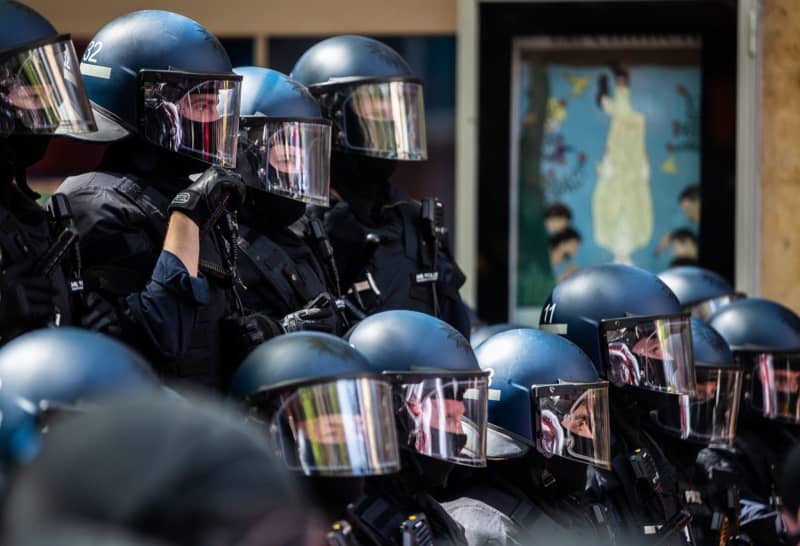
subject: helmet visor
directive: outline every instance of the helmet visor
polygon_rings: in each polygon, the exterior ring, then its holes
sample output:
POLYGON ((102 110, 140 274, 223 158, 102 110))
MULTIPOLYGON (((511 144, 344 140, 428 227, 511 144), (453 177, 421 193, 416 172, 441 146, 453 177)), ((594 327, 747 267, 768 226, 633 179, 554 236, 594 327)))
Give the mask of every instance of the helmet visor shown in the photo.
POLYGON ((217 75, 182 73, 184 72, 141 70, 139 76, 140 91, 139 116, 140 132, 148 141, 172 151, 215 165, 225 167, 235 167, 239 122, 239 108, 241 76, 233 74, 217 75))
POLYGON ((635 317, 627 319, 611 319, 602 321, 601 329, 606 348, 608 380, 616 386, 628 385, 664 393, 689 395, 695 393, 695 372, 692 347, 690 318, 687 314, 661 317, 635 317))
POLYGON ((788 422, 794 424, 800 424, 800 353, 762 353, 750 354, 746 353, 739 357, 747 359, 748 369, 752 370, 749 388, 750 392, 750 405, 766 418, 788 422))
POLYGON ((365 83, 351 88, 342 105, 342 126, 344 142, 347 148, 370 156, 398 160, 427 160, 427 152, 423 92, 421 83, 406 81, 386 82, 365 83))
POLYGON ((0 57, 0 136, 15 134, 68 134, 92 132, 97 130, 83 82, 78 69, 79 65, 72 41, 66 34, 50 42, 27 49, 5 52, 0 57))
POLYGON ((329 204, 331 123, 325 120, 302 121, 294 120, 262 120, 258 118, 242 119, 243 127, 240 134, 238 168, 249 183, 265 191, 310 204, 325 206, 329 204))
POLYGON ((284 398, 279 409, 272 417, 272 429, 284 460, 289 468, 300 471, 309 476, 367 476, 391 473, 400 470, 400 463, 392 404, 392 392, 390 384, 381 380, 366 378, 356 378, 300 387, 284 398))
POLYGON ((537 450, 547 457, 557 456, 600 467, 610 469, 610 439, 608 383, 604 381, 593 383, 568 383, 536 386, 532 387, 533 404, 537 438, 537 450))
POLYGON ((743 374, 743 370, 701 367, 696 369, 696 392, 692 395, 680 395, 667 402, 667 407, 660 410, 659 423, 665 428, 679 435, 683 440, 690 439, 713 445, 732 444, 735 436, 743 374))
POLYGON ((475 377, 436 377, 420 378, 415 382, 404 383, 399 386, 402 404, 398 411, 407 415, 411 424, 407 438, 399 439, 420 454, 464 466, 486 466, 486 447, 488 380, 486 376, 475 377))
POLYGON ((741 293, 733 293, 708 299, 689 306, 689 310, 694 317, 700 320, 706 321, 718 310, 734 301, 745 298, 745 295, 741 293))

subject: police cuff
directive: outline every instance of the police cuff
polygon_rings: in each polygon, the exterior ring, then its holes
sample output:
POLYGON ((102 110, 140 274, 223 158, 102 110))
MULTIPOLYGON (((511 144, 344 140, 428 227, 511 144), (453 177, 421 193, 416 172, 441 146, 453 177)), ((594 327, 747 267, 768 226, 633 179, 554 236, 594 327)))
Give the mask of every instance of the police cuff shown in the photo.
POLYGON ((209 288, 208 281, 203 278, 191 276, 183 263, 177 256, 166 250, 162 250, 153 272, 151 280, 161 285, 170 290, 180 293, 191 293, 194 300, 201 305, 207 305, 210 301, 209 288))

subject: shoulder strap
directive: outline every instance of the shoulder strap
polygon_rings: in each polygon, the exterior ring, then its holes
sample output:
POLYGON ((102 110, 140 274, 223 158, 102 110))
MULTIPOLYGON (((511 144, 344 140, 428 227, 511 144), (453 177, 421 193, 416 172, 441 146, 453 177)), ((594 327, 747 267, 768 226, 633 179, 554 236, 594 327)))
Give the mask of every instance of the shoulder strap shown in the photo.
POLYGON ((402 201, 395 205, 401 215, 403 223, 403 243, 406 256, 414 261, 418 260, 420 215, 421 211, 420 206, 415 202, 402 201))
POLYGON ((138 208, 148 220, 148 230, 154 241, 163 241, 168 223, 167 210, 170 200, 153 187, 140 185, 136 179, 126 176, 112 186, 114 190, 138 208))

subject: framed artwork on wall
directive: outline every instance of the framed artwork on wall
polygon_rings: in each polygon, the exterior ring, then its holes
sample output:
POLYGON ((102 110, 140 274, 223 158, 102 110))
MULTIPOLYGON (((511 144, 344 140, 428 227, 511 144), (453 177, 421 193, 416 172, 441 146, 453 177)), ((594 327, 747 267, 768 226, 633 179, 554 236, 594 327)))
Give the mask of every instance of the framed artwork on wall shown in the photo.
POLYGON ((703 96, 702 39, 695 35, 590 35, 517 37, 512 42, 510 143, 508 309, 511 322, 537 324, 541 307, 555 283, 581 267, 608 262, 626 263, 658 273, 671 265, 698 263, 700 234, 703 96))

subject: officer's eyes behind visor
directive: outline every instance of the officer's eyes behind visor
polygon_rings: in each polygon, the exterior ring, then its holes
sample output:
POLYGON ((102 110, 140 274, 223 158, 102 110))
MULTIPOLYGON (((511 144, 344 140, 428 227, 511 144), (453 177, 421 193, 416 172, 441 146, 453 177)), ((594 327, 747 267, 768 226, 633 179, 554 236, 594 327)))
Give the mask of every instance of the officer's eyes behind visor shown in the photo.
POLYGON ((0 136, 16 133, 39 134, 70 134, 96 131, 96 126, 82 80, 77 70, 79 66, 73 45, 68 35, 62 35, 54 39, 25 49, 8 51, 0 54, 0 136))
POLYGON ((139 74, 139 85, 140 101, 138 106, 140 131, 147 140, 168 150, 192 157, 213 165, 235 167, 237 144, 239 133, 239 109, 241 77, 235 74, 212 75, 172 71, 141 70, 139 74))
POLYGON ((606 349, 606 357, 609 379, 616 386, 628 385, 671 394, 695 394, 695 374, 692 350, 690 318, 687 314, 661 317, 637 317, 622 319, 610 319, 602 321, 601 330, 606 349))
POLYGON ((271 193, 301 202, 322 206, 329 206, 331 129, 330 122, 321 119, 297 120, 279 120, 254 117, 242 119, 240 154, 245 154, 240 160, 239 171, 250 185, 271 193))

